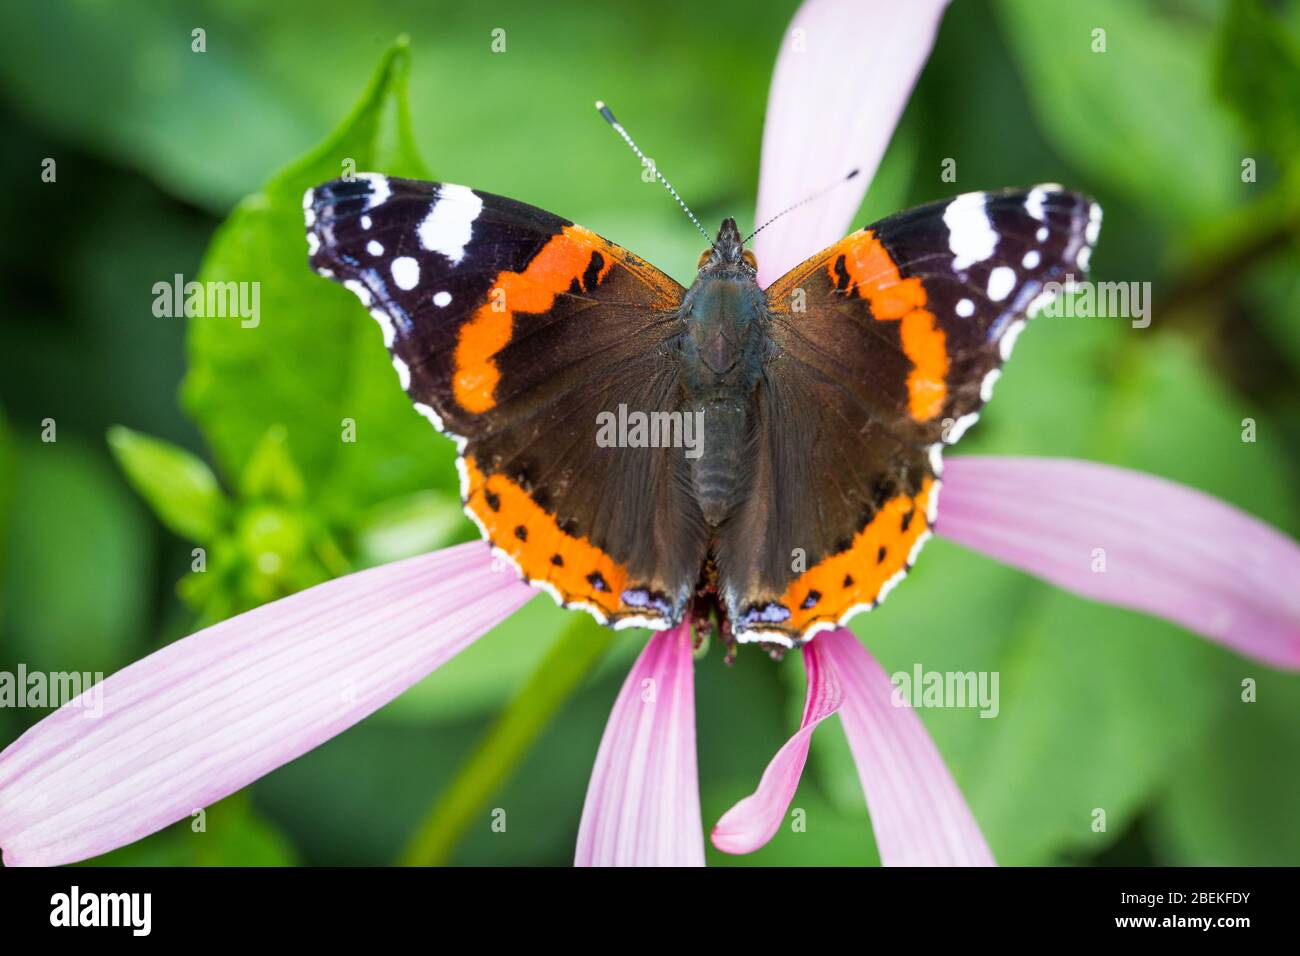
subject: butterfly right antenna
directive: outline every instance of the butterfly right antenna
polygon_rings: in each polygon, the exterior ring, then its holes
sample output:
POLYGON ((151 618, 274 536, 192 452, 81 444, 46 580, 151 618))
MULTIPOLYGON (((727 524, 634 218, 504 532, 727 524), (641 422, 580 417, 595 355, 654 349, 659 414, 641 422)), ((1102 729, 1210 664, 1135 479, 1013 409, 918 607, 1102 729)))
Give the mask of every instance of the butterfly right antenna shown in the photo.
POLYGON ((756 229, 741 242, 746 245, 754 236, 771 224, 788 213, 821 197, 843 183, 852 179, 858 175, 860 169, 854 168, 848 174, 800 201, 790 206, 773 216, 756 229))

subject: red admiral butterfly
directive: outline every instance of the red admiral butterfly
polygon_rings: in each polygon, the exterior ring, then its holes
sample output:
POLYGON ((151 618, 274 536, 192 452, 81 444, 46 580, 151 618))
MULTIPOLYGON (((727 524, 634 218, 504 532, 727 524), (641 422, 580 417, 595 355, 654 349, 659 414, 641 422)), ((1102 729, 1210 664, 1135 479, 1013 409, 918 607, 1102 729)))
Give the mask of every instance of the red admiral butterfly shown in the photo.
POLYGON ((1100 226, 1101 209, 1088 198, 1056 186, 963 195, 888 217, 824 249, 764 290, 733 218, 725 218, 689 290, 631 253, 574 223, 520 202, 461 186, 364 174, 309 189, 304 199, 311 267, 354 291, 378 322, 401 383, 420 412, 457 442, 464 508, 496 550, 514 562, 528 582, 616 627, 668 628, 690 616, 719 619, 736 639, 794 645, 879 603, 911 567, 935 520, 942 452, 975 421, 1025 320, 1046 300, 1046 286, 1085 269, 1100 226), (698 415, 703 441, 698 458, 672 447, 607 447, 597 439, 600 416, 620 409, 698 415))

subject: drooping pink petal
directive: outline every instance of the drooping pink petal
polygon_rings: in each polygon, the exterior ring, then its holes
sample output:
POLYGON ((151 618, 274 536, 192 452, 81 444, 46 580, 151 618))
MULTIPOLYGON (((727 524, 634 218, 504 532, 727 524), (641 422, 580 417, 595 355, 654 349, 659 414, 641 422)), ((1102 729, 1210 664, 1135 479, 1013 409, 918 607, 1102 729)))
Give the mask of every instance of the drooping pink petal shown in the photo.
POLYGON ((886 673, 850 631, 842 628, 819 634, 812 642, 836 673, 843 688, 843 703, 839 711, 862 783, 882 864, 889 866, 993 866, 995 861, 971 812, 918 715, 904 702, 894 700, 894 686, 886 673))
POLYGON ((1263 522, 1202 492, 1157 477, 1107 465, 1066 459, 960 456, 946 462, 936 533, 1083 596, 1160 616, 1247 655, 1281 668, 1300 669, 1300 544, 1263 522))
POLYGON ((604 732, 588 788, 578 835, 575 863, 580 866, 703 866, 703 833, 698 787, 694 709, 694 668, 690 625, 685 625, 653 635, 623 684, 604 732))
POLYGON ((807 759, 812 733, 823 720, 838 710, 844 697, 835 670, 825 665, 815 640, 802 649, 807 675, 807 697, 800 729, 782 747, 766 768, 755 792, 741 800, 723 815, 712 831, 711 838, 715 847, 725 852, 736 854, 753 852, 767 843, 776 833, 796 792, 807 759))
POLYGON ((119 671, 87 694, 102 693, 99 716, 76 700, 38 723, 0 754, 0 841, 6 865, 55 865, 91 857, 139 839, 222 798, 343 731, 437 668, 535 595, 511 570, 494 571, 487 546, 478 541, 349 575, 274 602, 184 638, 119 671))
POLYGON ((858 176, 821 198, 790 213, 754 238, 760 282, 764 287, 807 258, 844 236, 872 179, 917 78, 931 50, 947 0, 805 0, 784 36, 772 81, 763 136, 757 219, 758 224, 857 168, 858 176))

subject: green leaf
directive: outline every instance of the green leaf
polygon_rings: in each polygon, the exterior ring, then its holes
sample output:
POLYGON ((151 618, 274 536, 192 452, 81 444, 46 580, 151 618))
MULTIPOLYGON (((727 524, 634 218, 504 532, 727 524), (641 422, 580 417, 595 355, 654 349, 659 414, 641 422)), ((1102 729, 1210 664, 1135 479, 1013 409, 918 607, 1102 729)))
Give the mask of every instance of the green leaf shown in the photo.
POLYGON ((1266 151, 1279 160, 1293 164, 1300 153, 1300 42, 1275 15, 1265 9, 1259 0, 1233 0, 1221 26, 1216 65, 1216 81, 1221 94, 1235 109, 1244 129, 1248 131, 1253 145, 1266 151))
POLYGON ((287 433, 281 425, 273 425, 254 448, 243 469, 240 479, 240 491, 244 497, 255 499, 264 498, 291 504, 301 503, 305 493, 304 480, 294 463, 287 447, 287 433))
POLYGON ((18 462, 17 451, 6 416, 0 407, 0 574, 3 574, 7 552, 8 532, 16 490, 18 462))
POLYGON ((1243 154, 1228 113, 1214 97, 1210 64, 1213 35, 1209 24, 1151 2, 1128 0, 1093 0, 1087 3, 1049 4, 1034 0, 1000 0, 999 7, 1007 38, 1044 131, 1058 150, 1086 173, 1110 185, 1171 227, 1210 222, 1243 200, 1239 166, 1243 154), (1093 51, 1104 40, 1104 52, 1093 51))
POLYGON ((72 670, 111 673, 143 649, 147 602, 152 590, 152 555, 147 516, 105 458, 65 436, 56 442, 23 444, 11 528, 4 606, 11 659, 26 661, 30 670, 72 670))
POLYGON ((273 178, 263 191, 245 200, 220 229, 204 261, 199 280, 259 283, 260 321, 248 328, 237 319, 193 318, 189 324, 190 370, 184 385, 183 398, 228 474, 240 475, 269 430, 282 428, 288 454, 305 478, 307 491, 327 518, 344 520, 356 510, 397 495, 430 488, 455 489, 451 443, 439 437, 415 411, 399 386, 377 327, 351 294, 308 269, 301 200, 306 189, 351 170, 428 177, 412 145, 406 107, 407 47, 402 41, 386 54, 367 92, 347 120, 323 144, 273 178))
POLYGON ((357 560, 360 567, 373 567, 449 545, 464 528, 464 516, 459 498, 433 491, 421 491, 385 502, 370 509, 358 517, 355 527, 357 560))
POLYGON ((176 193, 215 209, 226 207, 276 163, 276 149, 285 143, 310 143, 316 106, 277 83, 273 59, 258 54, 262 44, 243 41, 253 24, 240 24, 233 10, 208 3, 180 6, 129 3, 115 6, 54 0, 10 9, 9 29, 0 34, 0 72, 16 105, 72 143, 104 153, 147 172, 176 193), (194 52, 191 31, 199 26, 206 30, 206 52, 194 52), (105 36, 130 35, 132 43, 105 45, 105 36), (232 148, 231 130, 239 129, 238 148, 232 148))
POLYGON ((431 806, 401 858, 406 865, 439 865, 446 861, 473 818, 479 814, 570 695, 590 675, 613 641, 614 632, 595 623, 585 615, 578 614, 475 750, 471 758, 431 806))
POLYGON ((213 540, 228 516, 229 506, 212 471, 203 461, 183 448, 116 425, 108 433, 109 448, 131 484, 151 506, 164 525, 177 534, 194 542, 205 543, 213 540))
POLYGON ((297 854, 290 840, 276 827, 253 809, 251 798, 247 791, 241 791, 202 811, 202 817, 195 815, 145 839, 96 858, 88 865, 97 866, 140 866, 163 867, 221 866, 291 866, 297 863, 297 854))
POLYGON ((1246 661, 1239 661, 1216 688, 1216 698, 1205 703, 1217 705, 1217 716, 1172 775, 1155 816, 1157 837, 1174 865, 1293 866, 1300 857, 1300 830, 1294 824, 1295 810, 1300 804, 1300 768, 1293 756, 1300 750, 1300 678, 1278 673, 1246 661), (1255 681, 1256 702, 1244 702, 1243 681, 1255 681))

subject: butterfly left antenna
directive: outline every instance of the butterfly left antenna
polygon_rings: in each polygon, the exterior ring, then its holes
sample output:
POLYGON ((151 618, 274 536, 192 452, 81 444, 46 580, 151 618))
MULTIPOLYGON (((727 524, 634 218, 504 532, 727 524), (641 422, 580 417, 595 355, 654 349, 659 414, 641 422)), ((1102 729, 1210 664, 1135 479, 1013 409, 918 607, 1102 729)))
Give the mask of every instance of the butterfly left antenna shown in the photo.
POLYGON ((695 215, 672 186, 660 172, 654 162, 646 157, 632 139, 623 126, 614 116, 611 111, 603 101, 597 101, 595 105, 601 115, 623 139, 640 159, 644 165, 649 165, 655 176, 670 193, 697 228, 712 247, 714 243, 712 238, 695 215))

